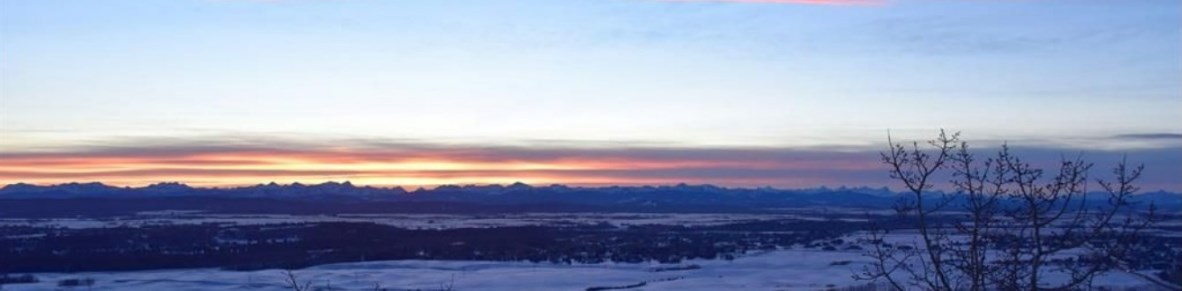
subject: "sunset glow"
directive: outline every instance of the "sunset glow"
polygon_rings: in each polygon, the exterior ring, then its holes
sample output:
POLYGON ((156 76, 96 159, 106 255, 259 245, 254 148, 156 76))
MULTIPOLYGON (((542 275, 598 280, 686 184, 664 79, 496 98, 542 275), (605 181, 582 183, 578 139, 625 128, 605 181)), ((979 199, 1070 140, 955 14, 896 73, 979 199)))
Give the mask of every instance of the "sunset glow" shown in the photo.
MULTIPOLYGON (((220 145, 213 141, 195 142, 206 146, 160 145, 145 141, 142 145, 56 151, 0 153, 0 183, 54 184, 83 181, 96 181, 119 186, 140 186, 169 181, 181 182, 196 186, 240 186, 272 182, 293 183, 351 182, 359 185, 427 187, 449 184, 505 184, 520 182, 531 184, 622 185, 714 184, 735 187, 797 187, 889 185, 875 147, 838 149, 832 148, 803 148, 732 147, 726 148, 650 147, 577 148, 558 147, 466 146, 418 144, 354 145, 322 147, 273 141, 255 145, 220 145)), ((1145 163, 1151 170, 1144 183, 1148 189, 1182 189, 1173 175, 1182 170, 1182 154, 1166 149, 1141 149, 1114 151, 1088 151, 1087 155, 1101 167, 1108 167, 1125 155, 1145 163)), ((1020 149, 1037 164, 1052 165, 1064 153, 1062 149, 1020 149)))
POLYGON ((1176 23, 1182 12, 1175 1, 674 0, 583 1, 161 1, 127 0, 69 2, 49 1, 3 1, 0 10, 0 182, 49 184, 87 181, 136 186, 168 181, 210 186, 350 180, 357 184, 417 186, 507 183, 603 185, 702 183, 747 187, 889 186, 890 182, 878 159, 889 132, 899 140, 923 140, 942 128, 959 131, 986 153, 1004 142, 1031 150, 1038 161, 1051 162, 1065 154, 1086 153, 1103 169, 1124 155, 1149 167, 1146 188, 1182 190, 1182 110, 1182 78, 1182 30, 1176 23))
POLYGON ((270 151, 247 150, 233 151, 176 152, 164 154, 114 154, 76 153, 8 154, 0 165, 0 182, 23 182, 45 184, 73 181, 103 181, 114 185, 141 186, 163 181, 178 181, 200 186, 223 186, 246 185, 269 181, 313 183, 328 181, 349 181, 360 184, 414 186, 430 186, 446 184, 492 184, 518 181, 534 184, 562 183, 575 185, 705 183, 739 186, 805 186, 822 185, 830 181, 815 175, 788 177, 787 173, 812 171, 847 172, 878 171, 878 164, 865 162, 865 154, 831 154, 821 158, 809 153, 781 154, 771 150, 741 149, 726 151, 706 150, 704 155, 694 155, 695 150, 633 151, 608 150, 535 149, 523 154, 521 149, 485 148, 481 149, 455 149, 419 150, 415 152, 382 150, 270 151))

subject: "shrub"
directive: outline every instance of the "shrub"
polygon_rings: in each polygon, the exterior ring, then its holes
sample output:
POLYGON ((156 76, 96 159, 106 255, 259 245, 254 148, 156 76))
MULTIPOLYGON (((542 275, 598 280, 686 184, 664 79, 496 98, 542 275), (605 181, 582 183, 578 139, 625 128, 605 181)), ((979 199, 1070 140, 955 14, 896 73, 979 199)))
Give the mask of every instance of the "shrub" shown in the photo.
POLYGON ((95 281, 93 278, 73 278, 69 279, 65 279, 58 281, 58 287, 69 287, 86 286, 90 286, 94 285, 95 281))

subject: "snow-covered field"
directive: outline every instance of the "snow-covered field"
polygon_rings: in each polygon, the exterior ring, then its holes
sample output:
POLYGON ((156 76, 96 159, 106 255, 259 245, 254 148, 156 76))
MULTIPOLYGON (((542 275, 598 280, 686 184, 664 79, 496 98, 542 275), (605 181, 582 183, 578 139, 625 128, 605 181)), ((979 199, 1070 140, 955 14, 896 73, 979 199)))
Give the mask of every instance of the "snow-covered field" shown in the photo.
MULTIPOLYGON (((435 290, 451 285, 456 290, 585 290, 590 287, 627 286, 646 282, 643 286, 627 290, 824 290, 829 288, 867 284, 851 278, 852 272, 867 260, 858 252, 799 250, 781 250, 743 256, 732 261, 718 260, 692 260, 676 265, 644 264, 619 264, 615 263, 562 265, 543 263, 470 261, 390 261, 323 265, 294 271, 297 278, 323 290, 374 290, 375 285, 390 290, 418 289, 435 290), (700 268, 675 268, 695 265, 700 268), (851 261, 847 264, 835 263, 843 261, 851 261), (663 271, 657 268, 673 269, 663 271)), ((242 272, 209 269, 187 269, 134 272, 52 273, 35 274, 42 283, 6 285, 3 290, 70 290, 57 286, 57 281, 74 278, 93 278, 94 286, 72 288, 81 290, 288 290, 284 270, 270 270, 242 272)), ((1099 279, 1104 285, 1130 287, 1145 284, 1129 275, 1109 274, 1099 279)))
MULTIPOLYGON (((864 260, 857 252, 827 252, 800 250, 786 250, 741 257, 733 261, 717 260, 694 260, 676 265, 644 264, 591 264, 559 265, 546 263, 459 261, 397 261, 333 264, 294 271, 298 279, 312 281, 314 286, 323 287, 331 286, 335 290, 372 290, 377 283, 384 288, 411 289, 436 289, 453 283, 456 290, 581 290, 597 286, 622 286, 648 282, 641 290, 818 290, 830 285, 841 286, 855 283, 851 277, 851 265, 831 265, 834 261, 851 260, 860 262, 864 260), (699 269, 653 271, 657 268, 697 265, 699 269)), ((60 274, 36 274, 43 283, 5 286, 5 290, 43 290, 56 288, 56 281, 71 278, 94 278, 93 290, 286 290, 284 271, 277 270, 236 272, 211 269, 60 274)))
MULTIPOLYGON (((388 261, 324 265, 293 271, 300 281, 309 282, 319 290, 374 290, 376 286, 389 290, 438 290, 451 285, 454 290, 586 290, 592 287, 633 287, 626 290, 825 290, 830 288, 863 285, 871 282, 853 280, 852 275, 869 261, 860 251, 838 246, 836 251, 824 251, 819 248, 806 249, 798 247, 762 253, 750 253, 731 260, 689 260, 679 264, 634 264, 616 263, 567 265, 546 263, 476 261, 388 261)), ((413 229, 432 229, 537 225, 590 224, 635 225, 717 225, 747 221, 774 220, 825 220, 830 218, 815 213, 789 214, 662 214, 640 213, 537 213, 493 215, 409 214, 284 215, 233 215, 161 211, 119 218, 21 219, 0 219, 0 225, 22 225, 44 227, 84 228, 211 223, 241 225, 322 222, 369 222, 413 229)), ((288 290, 284 270, 228 271, 213 269, 181 269, 125 272, 49 273, 33 274, 42 282, 1 286, 5 290, 288 290), (61 287, 57 283, 70 279, 94 279, 93 286, 61 287)), ((1096 278, 1098 286, 1147 288, 1147 282, 1128 274, 1110 273, 1096 278)), ((898 230, 884 237, 884 241, 894 244, 919 244, 916 231, 898 230)), ((862 233, 852 233, 841 238, 848 244, 855 243, 862 233)), ((23 234, 30 237, 43 234, 23 234)))

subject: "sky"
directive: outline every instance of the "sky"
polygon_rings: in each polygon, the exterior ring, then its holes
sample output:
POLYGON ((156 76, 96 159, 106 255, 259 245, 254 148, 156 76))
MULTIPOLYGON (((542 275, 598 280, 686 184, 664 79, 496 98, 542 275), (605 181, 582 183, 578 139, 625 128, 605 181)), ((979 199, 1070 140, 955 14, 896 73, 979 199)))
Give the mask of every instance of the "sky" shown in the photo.
POLYGON ((1079 154, 1097 163, 1097 177, 1122 157, 1147 166, 1144 188, 1182 191, 1182 3, 1177 1, 1043 0, 223 0, 134 1, 0 1, 0 183, 94 181, 134 187, 168 180, 211 186, 348 180, 358 184, 418 186, 525 182, 590 185, 704 183, 741 187, 893 186, 878 158, 889 134, 896 140, 930 140, 941 128, 958 131, 985 155, 1004 142, 1049 166, 1057 158, 1079 154))

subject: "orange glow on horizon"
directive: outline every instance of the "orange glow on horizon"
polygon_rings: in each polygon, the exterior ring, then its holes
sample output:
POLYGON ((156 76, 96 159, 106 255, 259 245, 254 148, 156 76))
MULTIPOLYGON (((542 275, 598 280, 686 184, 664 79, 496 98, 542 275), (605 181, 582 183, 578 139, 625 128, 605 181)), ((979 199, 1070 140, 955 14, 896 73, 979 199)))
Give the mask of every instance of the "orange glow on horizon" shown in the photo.
POLYGON ((333 181, 349 181, 358 185, 425 187, 452 184, 506 184, 516 182, 540 185, 553 184, 586 185, 652 185, 686 183, 738 186, 816 186, 840 182, 831 177, 790 175, 816 170, 847 172, 878 171, 878 164, 865 162, 861 159, 839 158, 782 157, 770 158, 748 153, 731 157, 726 154, 696 155, 692 154, 670 155, 664 153, 572 152, 556 152, 501 151, 486 149, 452 150, 360 150, 333 149, 324 151, 304 150, 234 150, 187 153, 37 153, 0 155, 0 184, 18 183, 48 184, 95 181, 118 186, 143 186, 166 181, 206 187, 240 186, 271 182, 312 184, 333 181))

